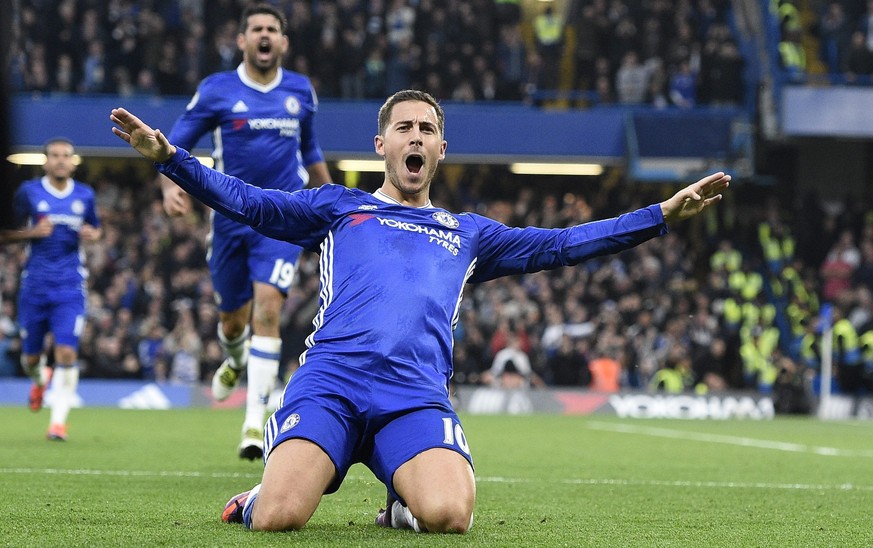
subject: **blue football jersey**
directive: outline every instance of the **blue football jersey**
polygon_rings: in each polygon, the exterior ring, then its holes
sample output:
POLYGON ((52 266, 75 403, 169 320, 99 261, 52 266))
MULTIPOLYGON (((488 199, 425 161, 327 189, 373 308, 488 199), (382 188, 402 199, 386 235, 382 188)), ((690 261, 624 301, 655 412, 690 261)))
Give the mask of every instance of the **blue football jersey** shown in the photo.
POLYGON ((251 184, 267 188, 275 188, 292 191, 305 187, 309 178, 306 166, 323 161, 324 157, 315 134, 313 123, 318 104, 316 95, 308 78, 301 74, 281 69, 273 83, 262 85, 250 79, 241 64, 236 71, 227 71, 210 75, 202 81, 197 91, 168 135, 170 142, 190 151, 204 135, 211 132, 216 170, 241 178, 251 184))
POLYGON ((269 237, 285 240, 320 253, 320 307, 313 322, 314 331, 307 340, 308 349, 300 362, 334 362, 367 369, 414 386, 446 386, 452 372, 452 330, 457 321, 465 283, 481 282, 507 275, 526 273, 576 264, 589 258, 617 252, 667 232, 659 204, 616 217, 563 229, 513 228, 474 213, 457 214, 435 207, 414 208, 401 205, 379 191, 373 194, 332 184, 293 192, 260 189, 204 167, 181 148, 172 159, 158 169, 203 202, 232 219, 245 223, 269 237))
POLYGON ((17 191, 13 202, 16 226, 34 225, 43 217, 48 217, 55 227, 49 237, 30 240, 28 244, 28 259, 22 275, 23 284, 37 283, 57 287, 75 287, 87 278, 83 253, 80 246, 79 232, 84 223, 99 227, 100 223, 96 213, 94 191, 90 186, 69 178, 66 189, 60 191, 52 186, 47 177, 25 181, 17 191))

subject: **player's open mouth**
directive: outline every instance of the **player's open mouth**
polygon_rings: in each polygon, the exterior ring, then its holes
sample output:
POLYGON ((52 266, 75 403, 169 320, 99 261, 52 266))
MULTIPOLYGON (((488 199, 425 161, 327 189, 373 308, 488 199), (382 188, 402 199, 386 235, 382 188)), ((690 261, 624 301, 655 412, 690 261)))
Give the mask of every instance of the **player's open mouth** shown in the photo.
POLYGON ((269 41, 264 40, 259 43, 258 48, 258 52, 263 53, 269 53, 271 50, 271 45, 269 41))
POLYGON ((424 164, 424 160, 422 156, 413 154, 406 158, 405 164, 409 172, 416 174, 420 172, 424 164))

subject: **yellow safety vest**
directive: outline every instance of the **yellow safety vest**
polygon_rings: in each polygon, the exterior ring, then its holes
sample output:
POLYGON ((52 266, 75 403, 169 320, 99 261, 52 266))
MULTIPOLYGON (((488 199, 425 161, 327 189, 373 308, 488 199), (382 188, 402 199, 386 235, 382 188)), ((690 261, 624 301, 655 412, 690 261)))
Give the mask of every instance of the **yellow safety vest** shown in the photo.
POLYGON ((834 340, 833 351, 836 357, 842 349, 844 364, 851 365, 859 363, 860 359, 859 337, 854 327, 848 319, 843 318, 837 321, 833 327, 833 334, 834 340))
POLYGON ((728 283, 730 288, 736 291, 746 300, 752 300, 759 294, 763 287, 763 278, 759 273, 752 271, 746 272, 739 270, 731 273, 728 278, 728 283))
POLYGON ((742 306, 733 298, 729 298, 724 301, 723 316, 728 323, 735 326, 739 324, 742 320, 743 315, 742 306))
POLYGON ((815 333, 808 333, 803 336, 800 345, 800 355, 806 365, 818 368, 820 360, 819 349, 819 335, 815 333))
POLYGON ((562 36, 564 23, 562 18, 554 14, 550 17, 542 13, 535 18, 535 31, 539 42, 546 45, 552 45, 556 44, 560 41, 562 36))
POLYGON ((787 68, 795 68, 801 70, 805 70, 806 66, 806 58, 804 48, 799 44, 792 41, 784 41, 779 43, 778 47, 783 65, 787 68))
POLYGON ((792 334, 797 336, 801 336, 805 329, 804 324, 804 320, 810 316, 810 315, 805 308, 795 303, 791 303, 786 308, 786 315, 790 323, 792 334))
POLYGON ((684 379, 682 373, 672 368, 661 368, 653 376, 649 385, 652 390, 662 389, 667 393, 682 393, 685 389, 684 379))
POLYGON ((712 256, 710 260, 710 265, 713 270, 719 270, 723 268, 729 272, 733 272, 738 270, 742 263, 742 258, 741 253, 737 250, 729 250, 727 251, 716 251, 712 256))

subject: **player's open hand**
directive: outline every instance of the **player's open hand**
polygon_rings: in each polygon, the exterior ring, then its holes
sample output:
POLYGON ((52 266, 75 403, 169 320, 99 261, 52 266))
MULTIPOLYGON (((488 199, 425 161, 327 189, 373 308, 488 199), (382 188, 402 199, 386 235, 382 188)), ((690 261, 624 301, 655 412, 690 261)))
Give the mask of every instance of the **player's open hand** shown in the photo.
POLYGON ((660 204, 664 218, 667 223, 685 220, 699 213, 722 199, 721 192, 729 186, 731 176, 721 172, 716 172, 686 187, 667 200, 660 204))
POLYGON ((143 156, 148 159, 156 162, 163 163, 173 156, 176 151, 176 147, 171 145, 159 129, 153 129, 131 113, 122 108, 116 108, 111 111, 110 120, 119 126, 112 128, 113 133, 122 139, 143 156))

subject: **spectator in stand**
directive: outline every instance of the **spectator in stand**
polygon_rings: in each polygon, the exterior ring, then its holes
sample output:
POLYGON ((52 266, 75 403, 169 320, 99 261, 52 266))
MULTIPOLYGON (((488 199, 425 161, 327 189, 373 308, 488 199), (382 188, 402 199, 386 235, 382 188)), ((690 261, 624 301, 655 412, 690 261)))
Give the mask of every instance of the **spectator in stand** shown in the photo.
POLYGON ((193 25, 192 34, 185 36, 182 40, 182 58, 179 65, 179 71, 183 78, 185 91, 191 93, 196 89, 198 84, 205 74, 206 57, 203 44, 202 35, 204 32, 202 25, 193 25))
POLYGON ((414 8, 409 5, 407 0, 391 0, 390 5, 387 10, 385 16, 385 21, 388 41, 391 46, 395 48, 401 47, 405 43, 407 39, 411 41, 414 35, 414 29, 416 21, 416 12, 414 8))
POLYGON ((199 360, 200 383, 208 382, 219 368, 224 359, 224 353, 218 341, 211 339, 204 344, 199 360))
POLYGON ((546 361, 546 366, 549 385, 565 387, 586 387, 591 383, 592 377, 588 362, 587 350, 589 345, 587 338, 575 340, 566 334, 561 337, 558 349, 546 361))
POLYGON ((606 105, 617 103, 617 100, 612 83, 612 81, 608 76, 602 75, 596 78, 595 83, 595 93, 598 103, 606 105))
POLYGON ((57 59, 57 64, 55 68, 53 85, 54 91, 62 93, 72 93, 77 91, 77 85, 80 77, 77 69, 74 65, 74 61, 70 55, 66 53, 61 53, 57 59))
POLYGON ((523 86, 527 72, 527 53, 521 36, 520 27, 513 25, 500 27, 500 40, 497 47, 495 61, 498 77, 498 95, 503 100, 521 100, 524 94, 523 86))
POLYGON ((365 47, 367 39, 366 22, 363 12, 355 12, 350 18, 350 25, 342 29, 340 39, 340 75, 341 97, 346 98, 359 99, 364 97, 364 73, 362 69, 365 65, 367 51, 365 47))
POLYGON ((155 79, 160 95, 183 95, 188 91, 185 86, 185 82, 180 70, 179 59, 180 58, 178 45, 175 40, 169 39, 163 42, 160 51, 160 55, 155 68, 155 79))
POLYGON ((864 287, 873 292, 873 238, 864 238, 860 245, 860 260, 858 265, 853 274, 853 285, 864 287))
POLYGON ((523 349, 521 340, 514 334, 510 334, 504 347, 496 353, 492 362, 491 368, 484 372, 482 376, 482 382, 494 387, 511 390, 518 389, 526 389, 532 386, 541 387, 545 384, 532 368, 528 353, 523 349))
POLYGON ((649 384, 649 390, 657 392, 662 392, 670 394, 680 394, 691 388, 693 380, 691 369, 691 361, 687 354, 680 347, 674 347, 671 352, 666 361, 660 369, 656 371, 649 384))
POLYGON ((646 64, 647 71, 649 75, 646 96, 646 103, 657 109, 661 109, 665 108, 669 105, 668 92, 668 77, 661 58, 656 57, 648 60, 646 64))
POLYGON ((609 50, 607 54, 614 65, 620 64, 629 52, 636 52, 638 60, 640 59, 640 50, 641 46, 637 24, 627 11, 627 5, 620 3, 613 3, 610 7, 610 11, 609 15, 610 19, 616 22, 611 32, 611 36, 609 40, 609 50))
POLYGON ((718 37, 707 42, 707 48, 712 48, 704 51, 701 61, 701 76, 703 81, 701 85, 705 88, 705 93, 700 94, 706 98, 706 103, 716 106, 737 106, 741 104, 744 96, 743 81, 743 72, 745 68, 745 62, 740 53, 735 42, 729 37, 728 32, 719 26, 720 31, 716 33, 718 37))
POLYGON ((842 3, 838 0, 832 0, 827 5, 825 11, 821 16, 818 22, 817 33, 821 41, 821 57, 831 74, 837 74, 842 72, 845 65, 845 59, 850 46, 850 39, 852 31, 851 23, 847 17, 842 3))
POLYGON ((558 89, 560 81, 560 69, 564 47, 565 20, 562 14, 556 12, 554 6, 550 3, 545 5, 541 12, 534 17, 533 25, 534 29, 534 37, 537 53, 542 63, 542 70, 538 83, 538 89, 546 91, 553 91, 558 89))
POLYGON ((856 31, 852 33, 848 50, 845 56, 845 61, 842 67, 842 71, 848 83, 869 83, 873 74, 873 50, 869 49, 866 44, 864 33, 860 31, 856 31))
POLYGON ((717 337, 712 339, 706 351, 697 355, 693 358, 692 369, 695 386, 704 386, 707 392, 719 392, 725 390, 728 386, 727 376, 729 367, 727 356, 727 343, 723 338, 717 337))
POLYGON ((645 102, 649 81, 649 73, 645 66, 640 63, 637 51, 628 51, 623 55, 621 63, 616 73, 615 82, 615 87, 618 101, 623 104, 641 104, 645 102))
POLYGON ((386 69, 386 88, 389 93, 408 87, 412 83, 415 70, 420 61, 420 49, 414 45, 410 36, 404 36, 398 46, 392 46, 389 52, 389 57, 386 69))
POLYGON ((157 96, 160 92, 160 91, 155 81, 154 72, 147 68, 143 68, 137 73, 136 80, 133 90, 133 93, 138 95, 153 96, 157 96))
POLYGON ((164 339, 166 335, 166 331, 163 326, 159 322, 152 320, 151 321, 143 322, 141 330, 142 334, 137 346, 137 354, 141 370, 141 375, 143 379, 152 381, 164 379, 166 375, 166 370, 164 344, 164 339))
POLYGON ((786 76, 791 80, 797 82, 801 82, 805 79, 807 67, 807 63, 806 54, 802 44, 802 30, 798 27, 790 27, 784 32, 782 40, 778 44, 781 66, 786 76))
POLYGON ((591 390, 597 392, 606 392, 610 393, 619 391, 621 386, 622 365, 617 358, 618 354, 618 349, 596 348, 593 353, 595 357, 589 361, 589 369, 592 377, 590 385, 591 390))
POLYGON ((809 414, 813 408, 813 398, 810 379, 812 372, 801 364, 784 355, 780 355, 776 361, 779 372, 773 388, 773 401, 776 414, 809 414))
POLYGON ((860 264, 861 258, 860 252, 854 242, 854 236, 850 230, 846 229, 841 232, 837 241, 830 250, 821 267, 822 287, 822 298, 826 301, 834 301, 851 288, 853 273, 860 264))
POLYGON ((44 24, 48 27, 48 38, 45 43, 47 48, 47 57, 53 73, 57 74, 62 64, 67 64, 67 69, 78 74, 81 60, 79 56, 84 49, 78 29, 78 20, 77 6, 75 2, 56 2, 42 7, 45 12, 44 24), (62 57, 67 57, 62 63, 62 57))
POLYGON ((669 98, 672 104, 682 109, 689 109, 695 107, 697 102, 696 98, 697 82, 697 78, 691 67, 690 61, 684 58, 670 77, 669 90, 669 98))
POLYGON ((858 28, 864 35, 864 39, 866 46, 869 51, 873 51, 873 0, 867 0, 866 11, 861 15, 858 28))
POLYGON ((841 391, 852 395, 859 394, 865 388, 864 367, 861 351, 861 343, 858 331, 848 318, 845 305, 841 304, 833 307, 833 345, 832 349, 834 374, 839 384, 841 391))
POLYGON ((236 19, 228 19, 213 31, 212 47, 207 57, 207 63, 212 72, 218 72, 232 70, 238 65, 238 49, 236 44, 237 26, 236 19))
POLYGON ((384 48, 379 45, 373 45, 369 51, 364 66, 363 86, 364 98, 371 99, 381 97, 386 94, 387 78, 384 48))
POLYGON ((198 336, 190 301, 183 299, 173 304, 177 317, 173 328, 164 339, 163 346, 169 361, 169 380, 180 383, 191 384, 200 381, 200 366, 199 361, 203 346, 199 336, 198 336))
POLYGON ((517 25, 521 22, 522 10, 520 0, 494 0, 497 22, 503 26, 513 26, 517 25))
POLYGON ((596 79, 595 66, 598 55, 604 52, 610 36, 609 22, 604 10, 605 6, 603 2, 590 2, 578 8, 574 25, 576 39, 574 53, 576 83, 574 88, 582 90, 593 90, 596 79))

